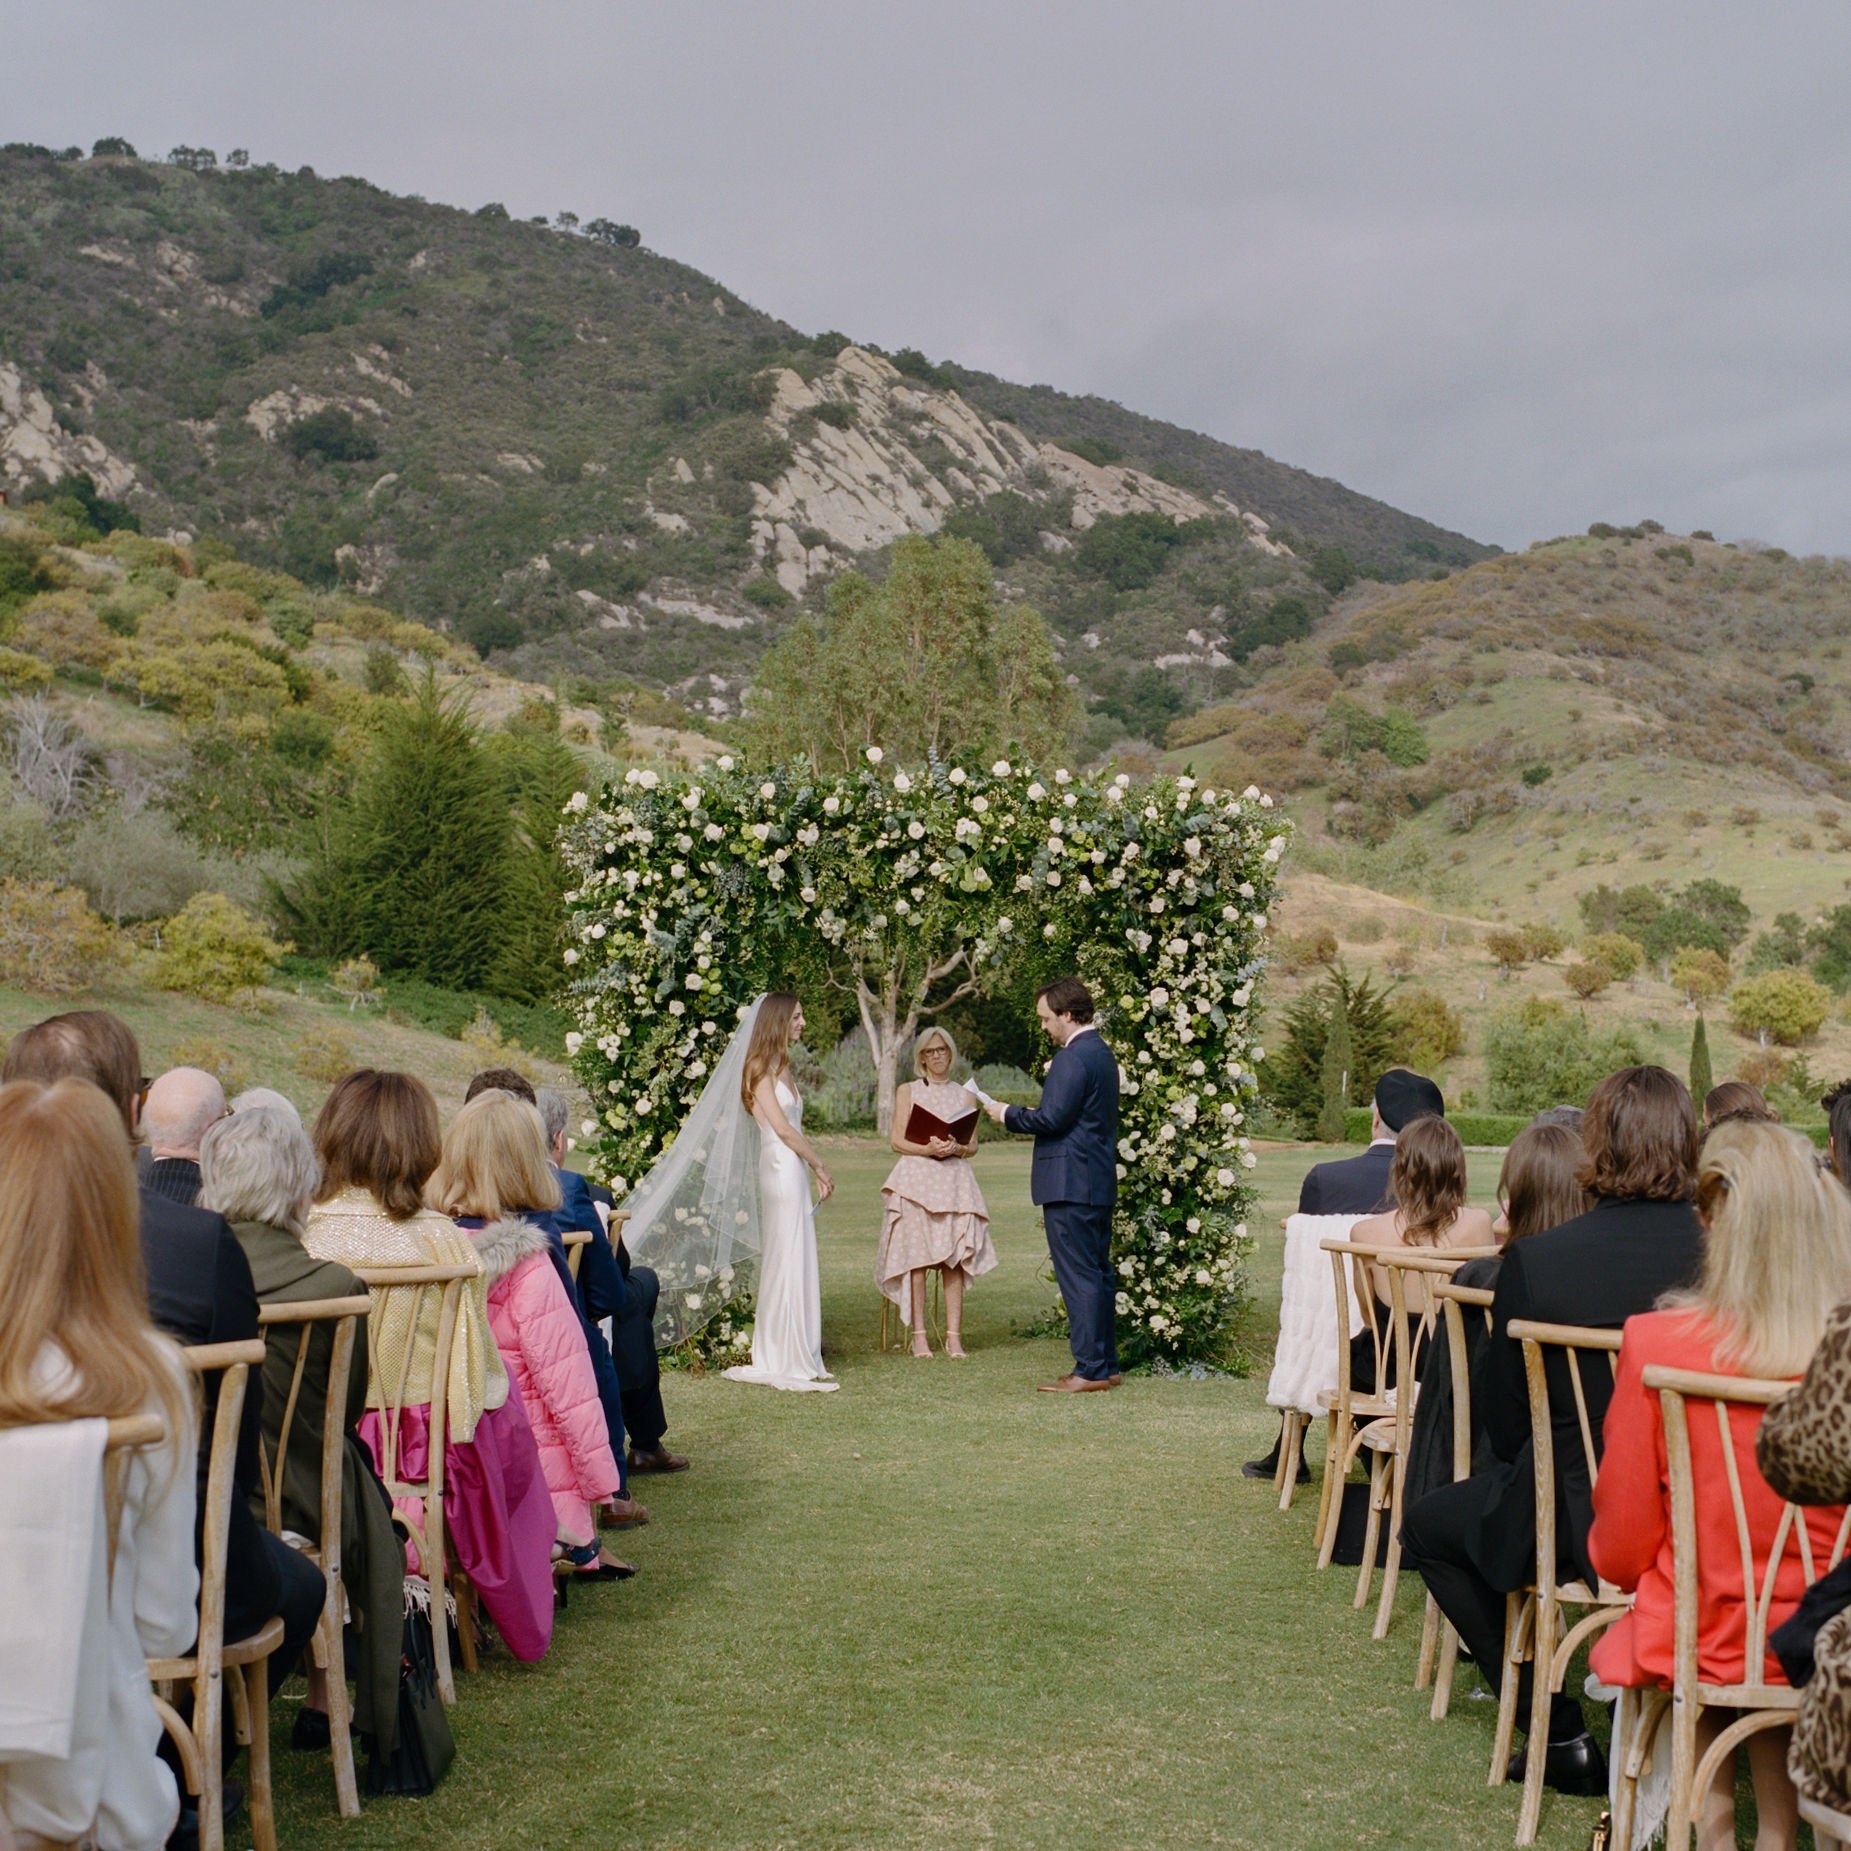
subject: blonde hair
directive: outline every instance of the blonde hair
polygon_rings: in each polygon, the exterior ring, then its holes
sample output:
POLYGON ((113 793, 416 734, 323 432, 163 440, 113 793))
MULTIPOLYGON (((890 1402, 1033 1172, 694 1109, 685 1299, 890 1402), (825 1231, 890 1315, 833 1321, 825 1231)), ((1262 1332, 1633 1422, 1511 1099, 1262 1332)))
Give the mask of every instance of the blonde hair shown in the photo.
POLYGON ((455 1217, 479 1217, 492 1220, 509 1213, 558 1208, 563 1197, 551 1161, 538 1108, 502 1089, 487 1089, 463 1105, 443 1139, 440 1160, 425 1189, 427 1205, 455 1217))
POLYGON ((949 1032, 941 1026, 933 1025, 921 1032, 914 1043, 913 1052, 913 1062, 915 1071, 922 1079, 926 1073, 923 1056, 928 1046, 935 1040, 943 1042, 954 1066, 959 1056, 955 1042, 949 1032))
POLYGON ((1811 1142, 1788 1128, 1762 1121, 1729 1120, 1714 1126, 1702 1150, 1696 1203, 1707 1232, 1697 1285, 1661 1300, 1664 1308, 1689 1307, 1705 1315, 1718 1329, 1717 1364, 1764 1378, 1789 1378, 1806 1370, 1833 1309, 1851 1293, 1851 1197, 1823 1172, 1811 1142))
POLYGON ((0 1258, 0 1428, 73 1418, 130 1416, 157 1404, 166 1420, 174 1459, 187 1451, 172 1442, 191 1428, 196 1393, 172 1342, 156 1331, 148 1316, 139 1230, 140 1206, 131 1151, 117 1106, 88 1080, 64 1078, 48 1085, 25 1079, 0 1086, 0 1258), (40 1356, 52 1345, 70 1364, 69 1375, 48 1385, 40 1372, 40 1356))
POLYGON ((758 1085, 768 1077, 774 1079, 788 1066, 789 1027, 800 1006, 800 999, 791 993, 770 991, 761 1000, 747 1049, 741 1084, 742 1104, 751 1113, 758 1085))

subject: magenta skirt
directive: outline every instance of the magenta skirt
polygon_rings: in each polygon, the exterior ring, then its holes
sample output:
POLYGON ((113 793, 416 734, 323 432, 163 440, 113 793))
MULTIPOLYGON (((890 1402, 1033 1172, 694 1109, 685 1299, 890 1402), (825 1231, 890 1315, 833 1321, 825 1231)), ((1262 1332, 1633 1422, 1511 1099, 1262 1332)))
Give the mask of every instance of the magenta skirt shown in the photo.
MULTIPOLYGON (((516 1660, 534 1661, 548 1651, 553 1628, 554 1598, 551 1559, 557 1524, 535 1440, 517 1389, 510 1383, 507 1403, 480 1416, 473 1441, 446 1444, 444 1499, 445 1554, 467 1572, 482 1606, 516 1660)), ((423 1478, 428 1462, 429 1407, 406 1406, 398 1435, 401 1477, 414 1481, 423 1478)), ((381 1417, 369 1410, 358 1430, 379 1470, 382 1453, 381 1417)), ((422 1510, 418 1499, 394 1500, 421 1528, 422 1510)), ((415 1544, 408 1542, 408 1559, 415 1572, 419 1563, 415 1544)))

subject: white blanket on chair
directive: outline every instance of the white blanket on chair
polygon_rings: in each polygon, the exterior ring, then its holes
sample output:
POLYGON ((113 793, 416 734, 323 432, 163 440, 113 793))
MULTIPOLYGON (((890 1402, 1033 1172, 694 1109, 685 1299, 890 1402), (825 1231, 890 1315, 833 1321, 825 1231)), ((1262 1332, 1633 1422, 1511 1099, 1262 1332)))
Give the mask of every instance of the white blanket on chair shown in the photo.
MULTIPOLYGON (((1286 1222, 1279 1338, 1266 1398, 1269 1405, 1314 1416, 1322 1412, 1319 1395, 1337 1389, 1337 1347, 1339 1340, 1331 1257, 1319 1244, 1326 1238, 1346 1239, 1360 1214, 1311 1215, 1294 1213, 1286 1222)), ((1362 1310, 1350 1293, 1350 1329, 1343 1334, 1344 1342, 1362 1328, 1362 1310)))

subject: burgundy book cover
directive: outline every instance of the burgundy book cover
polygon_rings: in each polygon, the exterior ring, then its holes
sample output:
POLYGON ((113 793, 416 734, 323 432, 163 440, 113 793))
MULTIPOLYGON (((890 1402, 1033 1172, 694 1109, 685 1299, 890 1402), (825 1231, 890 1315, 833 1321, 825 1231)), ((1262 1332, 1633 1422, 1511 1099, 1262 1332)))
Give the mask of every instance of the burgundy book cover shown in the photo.
POLYGON ((928 1144, 935 1138, 947 1138, 961 1145, 969 1143, 974 1135, 980 1115, 976 1108, 949 1123, 916 1103, 911 1109, 906 1132, 907 1141, 919 1144, 928 1144))

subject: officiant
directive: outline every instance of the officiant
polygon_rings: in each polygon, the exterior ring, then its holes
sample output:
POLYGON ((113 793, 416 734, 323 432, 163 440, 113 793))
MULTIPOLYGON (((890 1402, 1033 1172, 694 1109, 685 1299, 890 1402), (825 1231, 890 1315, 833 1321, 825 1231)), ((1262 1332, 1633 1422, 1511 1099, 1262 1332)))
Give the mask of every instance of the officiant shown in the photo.
POLYGON ((928 1273, 936 1268, 944 1275, 945 1355, 958 1360, 966 1355, 961 1340, 962 1308, 966 1283, 997 1266, 986 1205, 971 1162, 977 1148, 978 1111, 973 1094, 949 1079, 957 1057, 952 1037, 941 1027, 929 1027, 917 1039, 912 1053, 918 1078, 897 1087, 890 1143, 899 1158, 883 1187, 884 1215, 875 1275, 881 1291, 897 1304, 910 1324, 913 1356, 927 1359, 932 1353, 926 1315, 928 1273))

